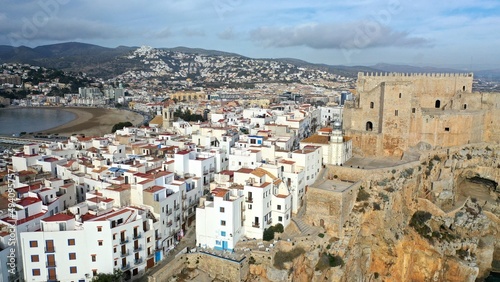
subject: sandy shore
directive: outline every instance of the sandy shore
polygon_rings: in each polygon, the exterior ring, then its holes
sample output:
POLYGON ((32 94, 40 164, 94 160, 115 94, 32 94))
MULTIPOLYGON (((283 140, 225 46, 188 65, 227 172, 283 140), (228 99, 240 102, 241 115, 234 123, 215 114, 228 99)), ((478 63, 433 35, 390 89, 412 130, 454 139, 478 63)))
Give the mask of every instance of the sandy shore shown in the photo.
POLYGON ((53 134, 54 133, 65 136, 69 136, 73 134, 83 134, 86 136, 102 136, 105 134, 111 133, 112 127, 119 122, 125 122, 130 121, 134 126, 143 123, 143 116, 139 114, 130 111, 124 110, 101 108, 71 107, 58 108, 75 114, 77 118, 66 124, 53 128, 44 130, 40 132, 53 134))

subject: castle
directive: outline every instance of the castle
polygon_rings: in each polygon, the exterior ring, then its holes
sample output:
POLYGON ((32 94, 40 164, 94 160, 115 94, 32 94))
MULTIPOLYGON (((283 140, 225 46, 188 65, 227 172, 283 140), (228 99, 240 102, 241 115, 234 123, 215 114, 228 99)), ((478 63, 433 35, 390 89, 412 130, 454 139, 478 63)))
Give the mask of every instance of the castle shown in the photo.
POLYGON ((480 93, 472 92, 473 74, 469 73, 452 74, 448 73, 419 74, 411 73, 358 73, 356 94, 354 100, 346 102, 343 119, 346 136, 352 137, 355 153, 362 156, 385 156, 401 158, 406 150, 422 142, 429 144, 434 148, 456 146, 472 143, 487 142, 498 142, 500 138, 500 93, 480 93))

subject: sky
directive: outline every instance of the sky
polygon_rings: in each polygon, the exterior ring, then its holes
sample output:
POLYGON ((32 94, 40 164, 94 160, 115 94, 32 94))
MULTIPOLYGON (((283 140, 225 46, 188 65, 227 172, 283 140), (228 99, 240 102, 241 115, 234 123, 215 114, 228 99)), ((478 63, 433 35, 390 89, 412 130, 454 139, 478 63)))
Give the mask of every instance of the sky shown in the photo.
POLYGON ((493 69, 500 68, 500 0, 459 0, 449 1, 427 0, 358 0, 340 1, 290 0, 286 1, 238 0, 174 0, 152 1, 126 0, 46 0, 28 1, 2 0, 0 12, 0 45, 25 46, 33 47, 62 42, 84 42, 108 47, 127 46, 177 47, 182 46, 232 52, 254 58, 294 58, 316 63, 335 65, 373 65, 378 63, 405 64, 417 66, 450 67, 465 70, 493 69))

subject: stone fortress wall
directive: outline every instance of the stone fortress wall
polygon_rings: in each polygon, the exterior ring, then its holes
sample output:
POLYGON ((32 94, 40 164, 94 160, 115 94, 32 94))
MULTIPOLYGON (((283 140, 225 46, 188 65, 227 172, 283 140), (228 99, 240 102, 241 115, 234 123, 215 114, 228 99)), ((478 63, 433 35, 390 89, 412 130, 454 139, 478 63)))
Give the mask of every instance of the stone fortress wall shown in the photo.
POLYGON ((358 73, 357 92, 354 101, 346 103, 344 111, 344 124, 345 134, 353 138, 353 145, 356 149, 355 153, 362 156, 388 156, 400 158, 405 151, 421 142, 427 143, 434 147, 445 147, 500 140, 500 93, 480 93, 472 92, 473 77, 471 73, 455 74, 371 73, 372 74, 358 73))

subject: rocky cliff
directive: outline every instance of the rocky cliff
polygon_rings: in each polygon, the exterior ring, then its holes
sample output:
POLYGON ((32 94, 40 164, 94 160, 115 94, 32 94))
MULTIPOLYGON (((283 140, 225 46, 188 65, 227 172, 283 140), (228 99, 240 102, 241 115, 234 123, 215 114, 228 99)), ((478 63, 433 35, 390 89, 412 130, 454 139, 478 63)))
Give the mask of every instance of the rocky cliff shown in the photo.
POLYGON ((304 221, 321 230, 303 238, 295 238, 290 242, 279 242, 273 252, 259 260, 251 262, 248 280, 253 281, 472 281, 484 279, 492 269, 500 264, 500 203, 499 194, 500 170, 499 145, 485 144, 423 152, 419 161, 385 169, 365 170, 350 168, 330 167, 325 177, 334 176, 336 180, 347 180, 357 183, 357 197, 343 197, 351 203, 342 203, 352 208, 340 232, 323 221, 320 214, 308 212, 307 206, 316 205, 312 200, 307 202, 304 221), (296 250, 293 256, 282 256, 296 250))

